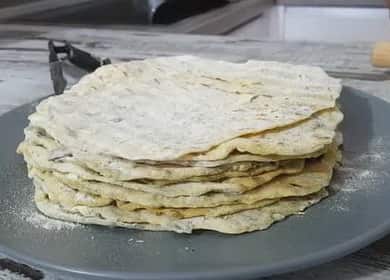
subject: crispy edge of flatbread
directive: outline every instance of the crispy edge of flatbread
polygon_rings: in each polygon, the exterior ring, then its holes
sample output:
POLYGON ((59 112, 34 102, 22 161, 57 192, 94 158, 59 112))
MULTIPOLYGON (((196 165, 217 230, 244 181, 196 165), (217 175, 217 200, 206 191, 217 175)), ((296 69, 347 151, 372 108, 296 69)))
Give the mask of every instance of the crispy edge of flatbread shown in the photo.
POLYGON ((272 170, 263 170, 264 172, 250 176, 234 177, 216 181, 212 181, 213 176, 210 178, 211 182, 173 182, 169 184, 165 184, 161 185, 157 182, 153 181, 138 182, 130 181, 117 181, 94 173, 80 166, 74 165, 70 163, 54 163, 46 160, 43 148, 37 147, 24 147, 24 156, 27 163, 28 163, 29 169, 34 168, 44 172, 48 171, 52 172, 56 172, 72 178, 72 180, 79 180, 86 183, 91 182, 100 182, 122 187, 133 190, 162 195, 170 197, 185 196, 198 196, 206 194, 210 192, 240 193, 248 191, 268 182, 279 175, 286 174, 295 174, 301 172, 304 167, 304 161, 300 160, 284 162, 280 164, 279 168, 272 170))
POLYGON ((218 193, 213 193, 195 197, 191 196, 169 197, 137 191, 133 191, 125 188, 104 183, 88 183, 70 178, 56 172, 46 173, 34 168, 30 169, 30 175, 35 178, 39 178, 44 180, 53 176, 58 180, 68 186, 77 190, 118 200, 142 205, 148 208, 188 208, 211 207, 241 203, 250 204, 266 199, 273 199, 291 196, 303 196, 317 192, 322 188, 328 186, 332 176, 333 168, 336 163, 338 152, 336 145, 320 158, 311 160, 305 167, 304 171, 298 174, 292 175, 282 175, 273 180, 250 191, 240 194, 218 193))
POLYGON ((159 215, 155 220, 159 223, 153 224, 146 221, 142 222, 142 218, 138 217, 138 222, 132 222, 129 211, 124 211, 112 206, 96 207, 79 206, 70 208, 66 208, 49 200, 46 194, 40 189, 39 184, 36 186, 35 199, 37 208, 44 214, 52 218, 86 224, 95 224, 107 226, 116 226, 137 229, 159 231, 173 231, 179 233, 190 233, 194 230, 203 229, 216 231, 231 234, 237 234, 266 229, 274 223, 283 219, 291 215, 300 213, 308 207, 318 202, 329 194, 325 189, 314 194, 304 197, 284 199, 276 203, 257 209, 248 210, 233 214, 220 217, 198 217, 178 220, 170 218, 164 219, 159 215))

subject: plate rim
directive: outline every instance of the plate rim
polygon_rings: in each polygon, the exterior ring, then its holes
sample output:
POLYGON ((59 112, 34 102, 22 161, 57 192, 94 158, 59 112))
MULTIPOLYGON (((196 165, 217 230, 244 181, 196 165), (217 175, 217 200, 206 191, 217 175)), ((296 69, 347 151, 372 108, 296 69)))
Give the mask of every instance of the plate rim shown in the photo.
POLYGON ((324 250, 291 260, 283 261, 269 266, 265 269, 255 265, 243 266, 221 270, 219 269, 212 269, 205 271, 196 271, 177 272, 173 271, 165 272, 122 272, 103 270, 93 270, 89 271, 75 268, 51 264, 49 262, 37 260, 32 257, 21 254, 0 244, 0 252, 11 259, 51 272, 63 273, 75 277, 95 277, 95 279, 135 279, 139 280, 154 279, 193 279, 196 275, 196 279, 237 279, 237 277, 247 278, 258 277, 264 277, 281 274, 315 266, 346 256, 390 234, 390 218, 388 222, 381 224, 365 234, 356 237, 346 242, 336 244, 324 250))

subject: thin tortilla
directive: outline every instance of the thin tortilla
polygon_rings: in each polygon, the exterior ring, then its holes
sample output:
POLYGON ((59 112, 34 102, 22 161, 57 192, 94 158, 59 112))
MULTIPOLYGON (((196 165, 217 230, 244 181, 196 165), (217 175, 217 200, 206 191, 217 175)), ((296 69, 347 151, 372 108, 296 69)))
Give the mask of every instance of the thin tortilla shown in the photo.
POLYGON ((241 64, 224 62, 185 56, 183 57, 159 58, 102 67, 86 77, 63 95, 48 98, 37 107, 37 112, 30 116, 31 125, 44 128, 55 139, 67 147, 92 154, 101 154, 133 160, 148 160, 165 161, 177 159, 189 154, 205 152, 219 144, 243 135, 256 134, 267 130, 292 124, 307 119, 317 112, 334 107, 341 90, 339 81, 330 77, 321 68, 305 66, 295 66, 285 63, 253 61, 241 64))
POLYGON ((239 203, 246 204, 252 204, 261 200, 279 198, 291 196, 304 196, 316 192, 329 185, 333 169, 336 163, 338 152, 334 144, 334 148, 329 150, 325 155, 318 159, 314 159, 309 162, 301 173, 294 175, 283 175, 270 182, 260 186, 252 190, 241 194, 227 193, 212 193, 199 196, 189 196, 169 197, 132 190, 106 183, 81 181, 68 175, 55 172, 46 172, 33 168, 30 169, 31 176, 39 178, 43 180, 48 177, 52 176, 69 187, 89 193, 122 201, 143 205, 149 208, 159 208, 163 207, 170 208, 187 208, 210 207, 239 203))
POLYGON ((273 204, 257 209, 248 210, 233 214, 219 217, 198 217, 186 219, 178 219, 149 213, 145 210, 134 212, 122 210, 112 206, 98 207, 89 207, 85 206, 67 207, 62 206, 49 200, 46 195, 36 182, 35 202, 39 210, 46 215, 53 218, 87 224, 95 224, 109 226, 116 226, 134 229, 138 229, 160 231, 173 231, 179 233, 190 233, 194 230, 203 229, 218 231, 223 233, 236 234, 266 229, 273 223, 281 220, 290 215, 300 213, 306 208, 318 202, 329 194, 327 191, 323 190, 309 196, 285 199, 273 204))

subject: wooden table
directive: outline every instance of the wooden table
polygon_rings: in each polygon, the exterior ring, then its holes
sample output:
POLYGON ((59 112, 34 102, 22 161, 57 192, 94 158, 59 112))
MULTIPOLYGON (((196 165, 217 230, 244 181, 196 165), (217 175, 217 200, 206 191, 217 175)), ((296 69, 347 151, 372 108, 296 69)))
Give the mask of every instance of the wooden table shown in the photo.
MULTIPOLYGON (((47 27, 12 25, 0 25, 0 114, 20 105, 50 94, 52 90, 48 71, 47 44, 47 39, 66 39, 78 46, 90 51, 97 55, 110 57, 115 61, 137 59, 153 56, 162 56, 184 54, 192 54, 235 61, 244 61, 248 59, 260 59, 316 65, 321 66, 332 74, 344 77, 343 83, 362 90, 390 102, 390 82, 387 75, 383 70, 372 67, 369 60, 372 44, 327 44, 274 42, 211 36, 187 35, 177 35, 162 33, 133 32, 122 30, 98 30, 82 28, 47 27)), ((335 261, 302 271, 268 278, 270 280, 329 280, 390 280, 390 235, 372 245, 356 253, 335 261)))

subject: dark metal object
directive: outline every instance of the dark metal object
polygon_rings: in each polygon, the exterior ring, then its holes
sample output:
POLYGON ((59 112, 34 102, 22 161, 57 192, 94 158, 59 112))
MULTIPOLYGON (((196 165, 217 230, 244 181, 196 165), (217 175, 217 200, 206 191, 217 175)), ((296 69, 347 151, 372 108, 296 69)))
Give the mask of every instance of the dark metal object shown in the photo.
MULTIPOLYGON (((26 5, 20 5, 19 9, 8 8, 8 13, 0 13, 0 20, 6 20, 9 22, 29 22, 52 23, 73 24, 104 25, 111 24, 131 25, 138 24, 148 25, 155 24, 171 24, 183 19, 187 18, 219 8, 229 4, 229 0, 188 0, 184 1, 180 0, 106 0, 92 1, 85 0, 77 2, 73 0, 71 4, 66 1, 52 1, 43 5, 36 6, 37 11, 31 11, 31 3, 30 8, 26 5)), ((0 9, 2 5, 0 2, 0 9)))
POLYGON ((6 270, 10 271, 19 275, 22 275, 32 280, 40 280, 44 278, 44 276, 42 272, 38 270, 36 270, 26 265, 22 264, 20 264, 9 259, 0 259, 0 270, 6 270))
POLYGON ((57 95, 62 94, 66 88, 67 82, 64 76, 62 67, 62 63, 59 59, 57 54, 57 50, 55 46, 54 45, 53 41, 49 41, 48 45, 49 53, 49 60, 50 74, 53 86, 54 94, 57 95))
MULTIPOLYGON (((390 167, 390 133, 388 122, 390 118, 390 105, 382 100, 368 95, 347 86, 343 91, 340 103, 345 116, 343 126, 345 167, 356 171, 369 170, 375 171, 379 180, 371 180, 367 188, 348 193, 338 192, 311 208, 302 216, 293 216, 265 231, 233 236, 204 231, 189 235, 161 232, 150 232, 88 225, 51 231, 28 222, 25 215, 30 211, 36 211, 32 199, 33 186, 27 176, 25 163, 21 157, 15 154, 16 146, 24 138, 23 129, 28 123, 27 116, 34 111, 35 106, 30 104, 19 108, 0 117, 0 131, 7 131, 0 138, 0 251, 18 261, 51 271, 56 271, 64 280, 75 274, 83 279, 248 279, 301 269, 335 259, 357 250, 390 233, 390 175, 388 171, 390 167), (371 149, 372 145, 380 140, 384 155, 379 161, 371 149), (346 207, 348 211, 337 210, 346 207), (143 243, 133 242, 142 239, 143 243)), ((352 188, 348 174, 337 172, 332 184, 348 188, 352 188)))
POLYGON ((110 64, 111 60, 108 58, 104 58, 102 59, 80 49, 73 46, 67 41, 63 41, 61 46, 56 46, 53 40, 49 40, 48 44, 49 54, 50 73, 54 91, 55 95, 62 94, 65 88, 66 88, 67 82, 64 76, 63 65, 62 66, 63 61, 68 61, 74 65, 89 72, 93 72, 98 68, 103 65, 110 64), (59 54, 65 54, 65 57, 59 58, 59 54))
POLYGON ((180 20, 196 15, 204 13, 208 11, 222 7, 229 4, 229 1, 225 0, 188 0, 184 1, 180 0, 149 0, 148 3, 149 7, 148 12, 149 21, 154 24, 171 24, 180 20))

